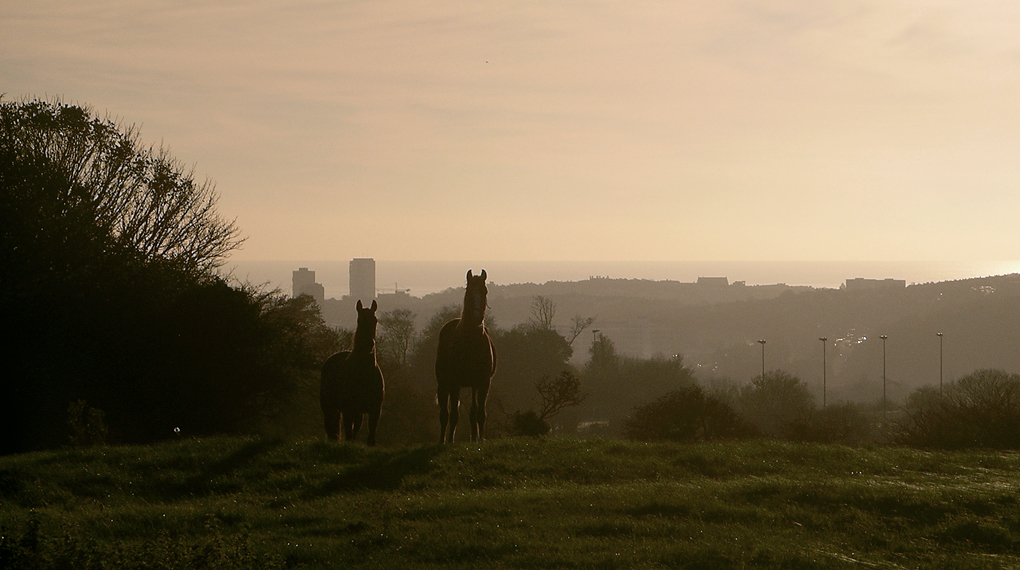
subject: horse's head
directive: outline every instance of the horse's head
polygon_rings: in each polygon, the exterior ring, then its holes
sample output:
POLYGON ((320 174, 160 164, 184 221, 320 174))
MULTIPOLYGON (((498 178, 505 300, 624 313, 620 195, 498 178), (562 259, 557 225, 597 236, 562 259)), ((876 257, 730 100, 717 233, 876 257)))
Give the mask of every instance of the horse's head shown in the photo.
POLYGON ((468 270, 466 277, 467 281, 466 287, 463 318, 468 321, 474 324, 481 324, 484 319, 484 315, 487 305, 486 271, 483 269, 479 276, 473 276, 472 271, 468 270))
POLYGON ((363 343, 367 341, 373 344, 376 335, 377 321, 376 313, 378 306, 376 301, 373 300, 370 308, 364 308, 361 300, 358 300, 356 305, 357 313, 357 328, 355 334, 355 345, 359 345, 359 339, 363 343))

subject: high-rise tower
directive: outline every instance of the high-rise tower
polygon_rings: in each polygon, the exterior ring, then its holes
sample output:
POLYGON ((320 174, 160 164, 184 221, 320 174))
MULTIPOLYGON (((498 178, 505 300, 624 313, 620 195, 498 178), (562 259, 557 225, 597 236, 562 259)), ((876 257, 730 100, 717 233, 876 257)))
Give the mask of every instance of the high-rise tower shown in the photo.
POLYGON ((375 262, 373 258, 355 258, 350 262, 349 271, 350 295, 356 300, 360 300, 364 303, 368 303, 376 297, 376 281, 375 262))
POLYGON ((295 298, 302 294, 306 294, 312 296, 316 301, 321 303, 324 299, 324 287, 320 284, 315 282, 315 272, 311 271, 307 268, 300 268, 292 273, 292 296, 295 298))

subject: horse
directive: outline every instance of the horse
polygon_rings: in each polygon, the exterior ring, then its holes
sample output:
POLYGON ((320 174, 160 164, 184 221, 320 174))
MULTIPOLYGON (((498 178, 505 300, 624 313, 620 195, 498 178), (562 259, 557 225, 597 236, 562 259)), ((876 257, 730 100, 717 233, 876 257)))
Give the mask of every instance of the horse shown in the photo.
POLYGON ((375 341, 377 322, 376 313, 378 306, 374 299, 370 308, 364 308, 360 299, 356 306, 358 316, 356 329, 351 350, 338 352, 326 360, 321 369, 320 400, 327 438, 332 441, 339 441, 341 424, 345 441, 354 441, 363 423, 363 414, 369 414, 367 445, 374 446, 376 442, 376 432, 385 390, 384 379, 376 358, 375 341))
POLYGON ((446 323, 440 332, 436 364, 437 390, 440 409, 440 443, 453 443, 459 416, 459 401, 461 388, 471 388, 472 402, 470 413, 471 441, 484 439, 485 407, 491 379, 496 369, 496 352, 492 341, 484 326, 487 290, 485 283, 486 273, 484 268, 479 276, 473 276, 472 271, 468 269, 464 305, 461 316, 446 323))

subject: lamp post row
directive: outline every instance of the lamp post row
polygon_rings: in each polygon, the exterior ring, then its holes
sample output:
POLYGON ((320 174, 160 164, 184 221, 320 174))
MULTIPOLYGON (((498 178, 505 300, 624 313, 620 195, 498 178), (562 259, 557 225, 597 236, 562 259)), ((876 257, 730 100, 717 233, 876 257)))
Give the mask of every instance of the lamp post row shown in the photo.
MULTIPOLYGON (((889 336, 884 334, 879 336, 883 343, 883 397, 882 402, 883 422, 885 424, 886 418, 887 385, 886 364, 886 342, 889 336)), ((827 373, 826 352, 828 337, 819 337, 818 340, 822 342, 823 352, 823 410, 826 406, 827 382, 827 373)), ((939 376, 940 398, 943 394, 943 347, 944 333, 938 331, 937 335, 939 339, 939 376)), ((757 341, 761 346, 761 374, 763 379, 765 374, 765 348, 766 340, 762 339, 757 341)))

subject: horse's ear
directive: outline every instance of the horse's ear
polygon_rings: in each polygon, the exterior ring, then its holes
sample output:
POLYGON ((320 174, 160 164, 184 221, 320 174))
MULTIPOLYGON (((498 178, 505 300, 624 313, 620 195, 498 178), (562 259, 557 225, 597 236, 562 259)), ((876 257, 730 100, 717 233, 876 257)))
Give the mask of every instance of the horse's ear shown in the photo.
POLYGON ((483 281, 486 279, 486 273, 485 269, 482 269, 480 276, 483 281))
POLYGON ((376 312, 378 307, 376 300, 372 300, 371 311, 376 312))
POLYGON ((470 280, 472 277, 472 271, 470 268, 467 272, 466 277, 467 280, 470 280))
POLYGON ((357 301, 356 308, 359 311, 363 310, 363 305, 361 300, 360 299, 357 301))

